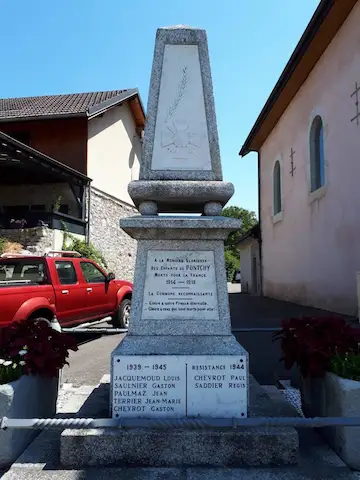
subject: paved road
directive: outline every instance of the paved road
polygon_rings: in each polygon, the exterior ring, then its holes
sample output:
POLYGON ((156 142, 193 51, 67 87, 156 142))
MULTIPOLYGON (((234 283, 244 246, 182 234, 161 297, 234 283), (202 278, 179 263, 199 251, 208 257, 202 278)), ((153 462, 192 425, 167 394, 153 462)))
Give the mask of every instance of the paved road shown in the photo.
POLYGON ((110 372, 110 355, 112 351, 124 338, 124 334, 117 334, 115 335, 107 335, 97 339, 92 340, 86 343, 80 344, 78 352, 70 352, 69 362, 70 366, 65 366, 63 370, 63 381, 66 383, 71 383, 75 386, 86 385, 96 385, 100 380, 103 375, 110 372))
MULTIPOLYGON (((294 316, 319 316, 330 314, 323 311, 263 297, 255 297, 240 293, 240 284, 228 285, 231 316, 233 328, 243 328, 280 327, 282 319, 294 316)), ((100 380, 103 374, 110 372, 110 353, 124 338, 123 333, 94 339, 79 345, 79 351, 70 354, 70 367, 65 367, 63 373, 64 382, 72 383, 76 386, 85 385, 96 385, 100 380)), ((235 334, 240 343, 246 348, 250 355, 250 371, 261 384, 273 384, 279 378, 296 378, 294 371, 289 373, 279 361, 281 354, 279 342, 272 342, 272 332, 244 332, 235 334)), ((90 338, 84 335, 77 334, 80 342, 90 338)), ((109 326, 105 323, 97 326, 109 326)))

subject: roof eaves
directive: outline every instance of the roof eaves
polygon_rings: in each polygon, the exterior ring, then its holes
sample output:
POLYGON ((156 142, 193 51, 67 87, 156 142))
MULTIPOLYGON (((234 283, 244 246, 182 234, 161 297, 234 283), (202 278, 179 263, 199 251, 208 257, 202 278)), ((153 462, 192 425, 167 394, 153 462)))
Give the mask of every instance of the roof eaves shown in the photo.
POLYGON ((144 106, 141 98, 139 92, 138 94, 138 100, 142 111, 144 116, 145 119, 146 117, 144 106))
POLYGON ((87 116, 86 112, 78 112, 76 113, 53 114, 47 115, 36 115, 28 116, 0 117, 0 123, 4 123, 24 121, 47 120, 59 119, 76 118, 86 117, 87 116))
POLYGON ((250 229, 236 242, 236 246, 248 239, 250 238, 259 239, 260 237, 260 227, 258 222, 256 225, 255 225, 250 229))
POLYGON ((253 151, 251 144, 266 117, 278 98, 298 64, 303 55, 309 46, 324 20, 327 16, 334 4, 336 0, 321 0, 321 1, 302 36, 276 84, 250 132, 243 145, 239 153, 242 157, 253 151))
POLYGON ((119 95, 116 96, 104 101, 89 108, 86 113, 89 119, 93 118, 103 113, 109 109, 132 98, 139 94, 137 87, 136 89, 131 89, 127 90, 119 95))

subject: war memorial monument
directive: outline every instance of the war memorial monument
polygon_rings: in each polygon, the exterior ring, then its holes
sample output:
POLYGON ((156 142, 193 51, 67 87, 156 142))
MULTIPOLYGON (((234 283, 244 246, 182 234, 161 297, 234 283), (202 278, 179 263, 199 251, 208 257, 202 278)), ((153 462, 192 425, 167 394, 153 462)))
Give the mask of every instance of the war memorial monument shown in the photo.
POLYGON ((111 429, 69 430, 62 435, 62 461, 70 465, 120 465, 152 467, 270 465, 297 463, 298 436, 293 428, 235 428, 236 420, 250 416, 275 416, 262 389, 249 374, 249 360, 247 352, 231 333, 231 327, 224 255, 224 241, 229 233, 240 228, 240 220, 222 217, 222 209, 235 192, 232 183, 223 181, 206 31, 182 26, 157 29, 139 180, 129 183, 129 192, 141 215, 120 220, 120 227, 137 241, 137 256, 129 333, 111 354, 110 414, 115 419, 143 419, 150 423, 140 427, 111 429))

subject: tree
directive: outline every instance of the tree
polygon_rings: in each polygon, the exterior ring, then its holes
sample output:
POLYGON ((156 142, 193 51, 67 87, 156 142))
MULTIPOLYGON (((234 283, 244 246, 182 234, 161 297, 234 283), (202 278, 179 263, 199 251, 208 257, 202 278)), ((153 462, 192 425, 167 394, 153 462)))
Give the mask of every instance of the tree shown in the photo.
POLYGON ((236 249, 236 244, 243 235, 258 223, 255 212, 236 206, 228 206, 223 211, 223 216, 233 218, 242 219, 242 225, 240 229, 230 234, 225 242, 225 260, 227 276, 227 279, 230 283, 234 278, 235 273, 240 267, 240 260, 239 253, 236 249))
POLYGON ((225 242, 225 248, 230 249, 236 252, 236 244, 243 235, 258 223, 255 212, 245 209, 241 207, 234 206, 230 206, 223 209, 223 216, 233 218, 242 219, 242 225, 240 229, 236 231, 231 233, 228 238, 225 242))

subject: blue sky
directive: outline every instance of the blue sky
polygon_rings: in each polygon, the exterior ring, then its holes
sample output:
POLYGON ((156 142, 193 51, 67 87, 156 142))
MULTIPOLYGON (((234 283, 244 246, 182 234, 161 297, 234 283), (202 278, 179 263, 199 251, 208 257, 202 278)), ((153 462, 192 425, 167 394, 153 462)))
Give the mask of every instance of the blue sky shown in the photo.
POLYGON ((2 69, 0 87, 0 98, 95 91, 138 87, 146 107, 156 28, 180 23, 207 29, 224 177, 234 183, 236 191, 231 204, 257 211, 257 163, 255 153, 240 159, 238 152, 308 23, 319 2, 318 0, 224 0, 220 3, 213 0, 182 0, 177 2, 166 0, 63 0, 59 1, 39 0, 0 0, 2 20, 0 34, 2 49, 2 69))

